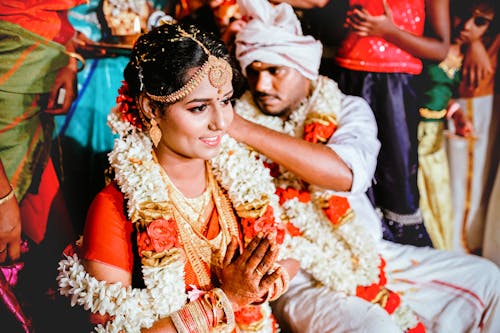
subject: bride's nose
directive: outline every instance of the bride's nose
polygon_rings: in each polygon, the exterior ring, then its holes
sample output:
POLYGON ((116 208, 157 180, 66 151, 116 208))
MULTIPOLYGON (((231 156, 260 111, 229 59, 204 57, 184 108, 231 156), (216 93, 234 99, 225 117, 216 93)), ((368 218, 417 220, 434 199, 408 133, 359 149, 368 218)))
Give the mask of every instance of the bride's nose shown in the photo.
POLYGON ((220 105, 216 105, 213 110, 211 120, 209 124, 209 129, 215 131, 220 130, 224 130, 227 126, 228 122, 225 116, 226 110, 220 105))

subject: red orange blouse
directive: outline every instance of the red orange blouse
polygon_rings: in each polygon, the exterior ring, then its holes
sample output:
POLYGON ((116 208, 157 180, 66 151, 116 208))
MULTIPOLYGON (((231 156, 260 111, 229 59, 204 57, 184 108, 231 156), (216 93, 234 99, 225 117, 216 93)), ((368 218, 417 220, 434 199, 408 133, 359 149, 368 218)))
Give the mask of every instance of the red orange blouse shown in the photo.
MULTIPOLYGON (((84 259, 105 263, 122 269, 132 273, 134 259, 134 255, 132 249, 132 235, 133 227, 131 222, 127 218, 125 214, 125 209, 124 196, 115 185, 111 184, 106 187, 96 196, 89 209, 84 229, 84 239, 80 254, 84 259)), ((214 209, 210 217, 205 235, 208 239, 212 239, 217 236, 220 230, 217 211, 214 209)), ((185 266, 185 274, 186 286, 192 284, 199 286, 195 273, 188 261, 185 266)))

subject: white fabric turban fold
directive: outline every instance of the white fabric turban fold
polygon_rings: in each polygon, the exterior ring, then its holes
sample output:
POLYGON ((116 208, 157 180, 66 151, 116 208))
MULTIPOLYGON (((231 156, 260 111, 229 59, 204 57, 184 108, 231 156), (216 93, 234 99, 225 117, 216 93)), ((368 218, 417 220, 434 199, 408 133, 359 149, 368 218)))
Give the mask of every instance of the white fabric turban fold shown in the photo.
POLYGON ((236 56, 246 77, 246 67, 254 61, 259 61, 275 65, 294 68, 307 78, 313 80, 317 78, 322 52, 322 44, 311 36, 304 36, 300 23, 291 6, 285 2, 274 6, 266 0, 237 0, 242 15, 249 17, 249 21, 236 36, 236 56))

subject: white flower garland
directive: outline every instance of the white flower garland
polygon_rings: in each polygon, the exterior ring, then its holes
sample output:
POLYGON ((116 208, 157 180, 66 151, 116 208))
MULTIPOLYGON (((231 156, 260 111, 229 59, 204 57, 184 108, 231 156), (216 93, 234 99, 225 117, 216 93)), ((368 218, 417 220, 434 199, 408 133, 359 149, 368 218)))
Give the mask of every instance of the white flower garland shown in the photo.
MULTIPOLYGON (((299 261, 302 267, 318 281, 330 289, 350 295, 356 295, 356 286, 367 286, 378 281, 378 273, 379 255, 375 241, 363 228, 353 223, 348 223, 335 228, 322 211, 319 204, 323 199, 328 198, 336 192, 310 185, 311 201, 305 204, 295 198, 284 203, 283 208, 288 219, 302 231, 302 237, 286 237, 284 246, 281 251, 280 258, 290 257, 299 261), (352 261, 355 257, 356 264, 352 261)), ((304 134, 304 125, 310 113, 336 116, 339 113, 343 96, 336 83, 328 78, 320 76, 314 87, 314 93, 285 121, 278 117, 265 115, 254 103, 251 93, 247 91, 236 103, 235 109, 238 114, 251 121, 297 138, 302 138, 304 134)), ((418 319, 412 310, 402 303, 391 316, 404 332, 418 323, 418 319)), ((303 184, 294 174, 280 166, 280 177, 274 180, 277 187, 302 189, 303 184)), ((265 156, 259 154, 259 160, 268 160, 265 156)), ((241 166, 241 173, 245 174, 245 167, 241 166)), ((241 143, 239 149, 246 149, 241 143)), ((235 151, 234 146, 231 151, 235 151)))
MULTIPOLYGON (((379 271, 378 266, 379 260, 375 244, 363 229, 351 223, 335 228, 320 208, 315 199, 324 197, 334 192, 316 188, 311 192, 312 202, 302 203, 295 199, 285 202, 283 208, 288 219, 301 230, 303 237, 287 237, 285 245, 280 254, 280 258, 290 257, 300 261, 302 267, 315 277, 319 281, 333 290, 344 292, 351 295, 355 294, 357 286, 370 284, 377 281, 379 271), (352 257, 356 258, 358 264, 354 266, 352 257)), ((244 118, 272 129, 302 139, 304 124, 310 112, 334 115, 338 114, 341 103, 342 94, 333 81, 321 76, 311 97, 305 102, 285 121, 278 117, 266 115, 260 111, 253 101, 252 95, 248 91, 236 103, 235 110, 244 118)), ((293 187, 299 189, 303 187, 302 182, 292 173, 280 166, 281 176, 274 180, 273 187, 293 187)), ((236 155, 238 145, 240 150, 249 151, 244 145, 233 142, 230 147, 226 147, 229 140, 222 143, 223 151, 231 151, 232 155, 236 155)), ((247 172, 247 166, 240 163, 235 163, 232 167, 241 170, 240 175, 233 170, 234 177, 244 176, 247 172)), ((258 161, 263 169, 262 161, 267 157, 254 152, 259 157, 258 161)), ((225 180, 229 182, 236 180, 225 180)))
POLYGON ((257 159, 258 153, 243 146, 227 135, 221 139, 221 148, 219 154, 211 160, 214 174, 217 180, 228 193, 230 199, 235 207, 244 206, 249 208, 247 210, 260 208, 265 203, 270 204, 274 211, 275 218, 279 221, 281 209, 278 196, 275 193, 275 187, 273 183, 273 179, 270 175, 268 169, 263 166, 262 161, 257 159))
POLYGON ((77 255, 75 254, 60 261, 58 269, 59 273, 57 278, 61 295, 71 297, 71 306, 80 305, 86 310, 103 315, 107 313, 113 315, 116 319, 107 322, 105 326, 100 324, 95 327, 96 332, 118 333, 125 331, 131 333, 140 333, 142 327, 151 327, 155 321, 181 308, 186 303, 185 282, 178 276, 184 276, 184 264, 180 254, 172 255, 171 262, 167 267, 157 268, 143 266, 144 281, 148 287, 144 289, 125 287, 120 283, 109 284, 104 281, 99 281, 86 272, 77 255), (166 295, 175 295, 167 298, 166 295))
POLYGON ((378 280, 378 268, 379 258, 374 244, 365 239, 371 239, 362 228, 352 223, 348 223, 335 229, 323 212, 317 209, 312 202, 304 203, 295 198, 284 203, 286 213, 292 223, 302 231, 302 237, 292 237, 291 242, 285 247, 288 256, 300 261, 302 267, 327 287, 336 291, 344 292, 350 295, 355 295, 357 286, 370 284, 378 280), (353 262, 353 257, 357 258, 357 264, 353 262), (311 253, 305 257, 304 252, 311 253))

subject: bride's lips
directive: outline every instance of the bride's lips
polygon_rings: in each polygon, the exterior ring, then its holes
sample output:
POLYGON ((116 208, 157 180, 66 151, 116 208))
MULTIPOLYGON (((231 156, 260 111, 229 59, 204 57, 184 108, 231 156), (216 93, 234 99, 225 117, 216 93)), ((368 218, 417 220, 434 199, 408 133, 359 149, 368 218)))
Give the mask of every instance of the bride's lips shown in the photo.
POLYGON ((214 147, 218 146, 221 140, 221 135, 216 135, 218 136, 206 137, 201 137, 200 140, 204 143, 209 146, 214 147))

